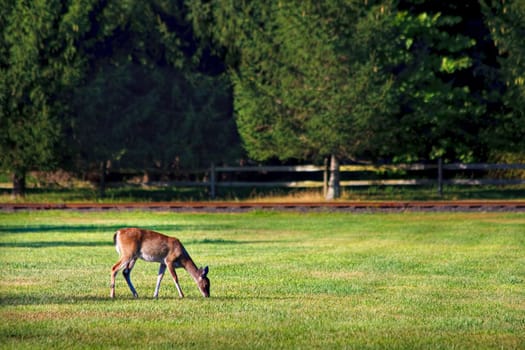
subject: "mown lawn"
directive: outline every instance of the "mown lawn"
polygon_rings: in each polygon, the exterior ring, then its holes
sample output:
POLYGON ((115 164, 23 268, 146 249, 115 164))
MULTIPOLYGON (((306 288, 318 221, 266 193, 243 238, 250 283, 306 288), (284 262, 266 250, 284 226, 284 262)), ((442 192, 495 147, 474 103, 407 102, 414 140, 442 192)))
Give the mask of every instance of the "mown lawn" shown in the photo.
MULTIPOLYGON (((207 201, 211 200, 208 188, 204 187, 183 188, 128 185, 114 186, 108 186, 104 197, 100 197, 99 189, 92 186, 68 187, 56 187, 42 188, 33 183, 29 185, 24 197, 13 198, 11 184, 0 182, 0 203, 27 202, 47 203, 96 202, 104 203, 137 202, 186 201, 207 201)), ((419 200, 525 200, 525 186, 520 185, 512 186, 445 186, 441 196, 435 186, 381 186, 359 187, 346 187, 342 189, 341 200, 354 201, 396 201, 419 200)), ((233 201, 300 202, 323 201, 324 197, 321 189, 281 188, 266 187, 260 188, 238 188, 218 187, 216 200, 233 201)))
POLYGON ((0 348, 177 348, 200 349, 314 349, 318 348, 393 349, 516 349, 525 348, 525 214, 499 213, 415 213, 373 214, 256 212, 240 214, 183 214, 152 212, 93 212, 83 213, 53 211, 45 212, 0 213, 0 348), (113 231, 121 226, 139 226, 155 229, 180 238, 198 265, 209 265, 212 297, 202 298, 190 276, 183 270, 178 271, 185 298, 180 300, 169 276, 165 276, 158 301, 152 298, 158 265, 139 261, 133 271, 132 278, 140 297, 133 299, 121 275, 117 279, 116 300, 109 300, 109 271, 118 256, 112 244, 113 231))

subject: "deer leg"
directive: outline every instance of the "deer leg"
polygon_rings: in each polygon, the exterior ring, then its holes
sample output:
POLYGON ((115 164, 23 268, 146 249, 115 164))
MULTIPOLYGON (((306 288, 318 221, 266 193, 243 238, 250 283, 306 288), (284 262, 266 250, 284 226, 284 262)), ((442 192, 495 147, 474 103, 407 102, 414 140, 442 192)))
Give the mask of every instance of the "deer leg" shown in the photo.
POLYGON ((133 268, 136 261, 136 259, 132 259, 127 265, 123 271, 123 274, 126 281, 130 289, 130 290, 135 298, 138 298, 138 295, 131 281, 130 276, 131 271, 133 268))
POLYGON ((184 295, 179 284, 177 275, 174 268, 173 263, 169 262, 171 263, 167 263, 168 269, 174 281, 179 294, 180 298, 183 298, 184 296, 184 295))
POLYGON ((155 290, 153 298, 158 298, 159 291, 160 289, 160 285, 162 280, 167 266, 165 264, 161 263, 159 269, 157 281, 155 290))
POLYGON ((113 298, 115 297, 115 282, 116 276, 120 270, 124 268, 128 263, 126 260, 121 258, 117 263, 113 265, 111 274, 110 293, 110 297, 113 298))

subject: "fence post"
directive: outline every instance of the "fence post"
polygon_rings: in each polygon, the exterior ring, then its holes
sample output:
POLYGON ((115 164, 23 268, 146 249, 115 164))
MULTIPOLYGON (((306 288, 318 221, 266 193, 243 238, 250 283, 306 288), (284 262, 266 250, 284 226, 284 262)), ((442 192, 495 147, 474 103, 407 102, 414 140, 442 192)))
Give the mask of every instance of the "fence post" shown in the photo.
POLYGON ((330 176, 328 182, 328 186, 327 193, 325 197, 326 200, 331 200, 340 198, 340 166, 339 159, 335 155, 331 155, 330 164, 330 176))
POLYGON ((215 199, 216 195, 216 172, 214 163, 212 162, 210 166, 210 197, 211 199, 215 199))
POLYGON ((443 195, 443 164, 441 156, 439 159, 438 157, 438 193, 440 197, 443 195))

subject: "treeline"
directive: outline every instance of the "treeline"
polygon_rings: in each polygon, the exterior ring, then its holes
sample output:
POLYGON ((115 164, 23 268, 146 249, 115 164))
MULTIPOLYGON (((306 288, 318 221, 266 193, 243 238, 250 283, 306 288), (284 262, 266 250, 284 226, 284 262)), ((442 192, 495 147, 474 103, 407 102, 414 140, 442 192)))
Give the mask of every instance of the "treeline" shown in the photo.
POLYGON ((320 162, 329 156, 334 170, 329 197, 337 197, 337 170, 339 162, 363 160, 404 161, 442 159, 446 161, 493 161, 504 156, 522 158, 525 151, 525 2, 521 0, 466 0, 461 2, 430 0, 305 0, 270 1, 190 0, 0 0, 0 168, 12 174, 14 194, 24 192, 26 174, 32 170, 69 169, 80 173, 97 170, 103 178, 110 166, 131 169, 154 169, 165 172, 249 159, 257 161, 320 162))

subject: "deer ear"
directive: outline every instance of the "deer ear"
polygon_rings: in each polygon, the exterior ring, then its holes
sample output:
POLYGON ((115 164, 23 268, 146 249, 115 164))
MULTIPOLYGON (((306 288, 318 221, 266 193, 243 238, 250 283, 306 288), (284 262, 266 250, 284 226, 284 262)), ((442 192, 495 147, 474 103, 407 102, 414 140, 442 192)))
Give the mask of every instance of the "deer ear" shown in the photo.
POLYGON ((209 269, 207 265, 206 268, 205 266, 202 270, 201 268, 201 277, 206 277, 209 271, 209 269))

